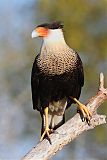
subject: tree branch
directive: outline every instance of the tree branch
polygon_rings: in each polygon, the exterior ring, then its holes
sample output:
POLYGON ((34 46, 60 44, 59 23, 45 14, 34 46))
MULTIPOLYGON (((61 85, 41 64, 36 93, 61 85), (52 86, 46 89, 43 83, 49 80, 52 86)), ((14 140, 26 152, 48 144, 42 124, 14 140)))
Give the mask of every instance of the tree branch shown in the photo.
POLYGON ((97 113, 97 109, 106 99, 107 101, 107 89, 104 88, 104 78, 103 73, 100 73, 99 88, 99 89, 96 95, 90 99, 86 105, 90 110, 92 113, 92 118, 89 126, 86 122, 82 122, 78 113, 72 118, 69 120, 63 125, 57 129, 55 133, 50 135, 50 140, 51 138, 52 145, 50 144, 48 140, 46 140, 46 139, 41 142, 35 147, 26 155, 21 159, 24 160, 46 160, 50 159, 53 155, 55 155, 58 150, 60 150, 67 144, 73 140, 79 135, 85 131, 92 129, 96 126, 99 125, 106 123, 106 116, 104 115, 98 115, 97 113))

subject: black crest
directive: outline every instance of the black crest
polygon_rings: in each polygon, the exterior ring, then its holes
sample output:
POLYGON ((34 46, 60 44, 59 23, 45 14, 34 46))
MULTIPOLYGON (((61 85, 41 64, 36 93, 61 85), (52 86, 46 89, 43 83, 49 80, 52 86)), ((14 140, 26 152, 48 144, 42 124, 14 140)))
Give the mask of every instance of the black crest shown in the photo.
POLYGON ((55 21, 55 22, 50 23, 46 23, 36 26, 39 27, 43 27, 51 29, 62 29, 63 27, 63 23, 59 21, 55 21))

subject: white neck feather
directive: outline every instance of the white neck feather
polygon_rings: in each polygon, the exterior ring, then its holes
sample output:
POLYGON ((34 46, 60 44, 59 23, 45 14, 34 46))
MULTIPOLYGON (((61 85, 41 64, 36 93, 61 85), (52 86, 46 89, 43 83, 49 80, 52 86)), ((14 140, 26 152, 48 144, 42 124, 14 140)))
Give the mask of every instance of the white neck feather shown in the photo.
POLYGON ((56 47, 60 45, 61 46, 63 45, 61 44, 66 44, 65 40, 64 39, 63 33, 61 29, 53 29, 55 30, 50 29, 49 32, 49 34, 47 36, 43 38, 44 42, 43 42, 45 46, 56 46, 56 47))

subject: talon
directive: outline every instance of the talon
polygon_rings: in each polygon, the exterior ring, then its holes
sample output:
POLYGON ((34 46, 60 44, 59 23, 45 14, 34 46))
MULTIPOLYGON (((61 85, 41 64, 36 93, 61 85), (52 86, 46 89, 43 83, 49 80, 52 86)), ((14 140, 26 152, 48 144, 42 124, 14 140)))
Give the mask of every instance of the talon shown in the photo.
POLYGON ((83 115, 82 120, 83 121, 85 121, 86 120, 89 125, 90 121, 90 120, 92 116, 92 114, 86 106, 80 102, 75 98, 71 97, 78 105, 78 109, 77 112, 78 110, 81 111, 82 115, 83 115))
POLYGON ((52 130, 48 128, 46 128, 41 137, 40 140, 41 142, 44 138, 46 134, 49 139, 50 139, 49 135, 50 135, 51 132, 52 134, 52 130))
POLYGON ((85 122, 85 117, 82 117, 82 122, 85 122))
POLYGON ((44 114, 45 120, 44 120, 45 122, 45 126, 43 134, 41 136, 40 141, 42 141, 45 137, 46 135, 49 140, 51 144, 50 136, 49 138, 50 133, 52 133, 53 129, 49 129, 48 120, 48 108, 47 106, 44 110, 44 114))
POLYGON ((92 116, 91 112, 89 110, 85 105, 81 104, 80 106, 79 104, 79 107, 82 113, 84 118, 86 119, 87 123, 89 123, 92 116))
POLYGON ((90 119, 89 121, 86 117, 86 121, 89 126, 90 126, 90 119))

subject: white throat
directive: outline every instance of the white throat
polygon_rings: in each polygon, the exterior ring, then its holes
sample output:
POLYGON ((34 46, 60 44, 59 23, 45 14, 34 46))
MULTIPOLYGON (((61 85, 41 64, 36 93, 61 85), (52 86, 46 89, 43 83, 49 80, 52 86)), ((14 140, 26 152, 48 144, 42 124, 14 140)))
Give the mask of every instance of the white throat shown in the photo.
POLYGON ((43 41, 44 45, 48 46, 46 45, 50 46, 51 44, 52 46, 55 45, 55 46, 58 45, 66 44, 66 42, 65 42, 63 34, 62 29, 53 29, 55 30, 50 29, 49 32, 49 34, 45 37, 43 38, 44 42, 43 41))

